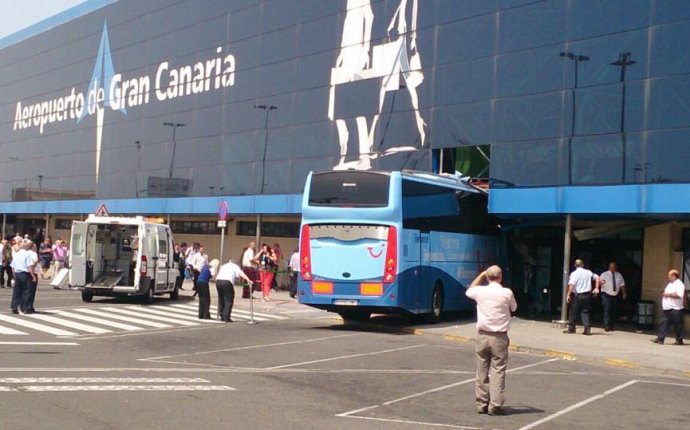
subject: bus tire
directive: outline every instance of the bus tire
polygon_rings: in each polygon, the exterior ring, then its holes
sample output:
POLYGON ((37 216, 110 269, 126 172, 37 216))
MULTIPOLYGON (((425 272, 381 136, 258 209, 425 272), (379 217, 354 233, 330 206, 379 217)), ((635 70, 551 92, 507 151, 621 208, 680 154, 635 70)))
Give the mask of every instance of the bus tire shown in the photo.
POLYGON ((178 300, 179 296, 179 291, 177 283, 174 284, 173 290, 170 294, 170 299, 171 301, 175 301, 178 300))
POLYGON ((442 285, 439 283, 437 283, 434 288, 431 299, 431 311, 428 319, 430 323, 435 324, 441 321, 443 314, 443 305, 444 297, 442 285))
POLYGON ((88 303, 92 302, 94 296, 93 292, 84 290, 84 291, 81 292, 82 300, 83 302, 87 302, 88 303))
POLYGON ((351 310, 347 311, 337 312, 347 325, 349 323, 365 321, 369 319, 371 314, 370 312, 362 311, 351 310))

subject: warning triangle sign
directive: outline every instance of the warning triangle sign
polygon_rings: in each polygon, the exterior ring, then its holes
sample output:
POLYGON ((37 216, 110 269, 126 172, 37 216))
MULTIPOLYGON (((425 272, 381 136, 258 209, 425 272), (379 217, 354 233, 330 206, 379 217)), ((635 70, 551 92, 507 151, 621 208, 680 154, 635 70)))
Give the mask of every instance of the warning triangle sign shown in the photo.
POLYGON ((105 204, 106 203, 101 203, 97 210, 96 209, 95 216, 103 217, 107 217, 110 216, 109 212, 105 204))

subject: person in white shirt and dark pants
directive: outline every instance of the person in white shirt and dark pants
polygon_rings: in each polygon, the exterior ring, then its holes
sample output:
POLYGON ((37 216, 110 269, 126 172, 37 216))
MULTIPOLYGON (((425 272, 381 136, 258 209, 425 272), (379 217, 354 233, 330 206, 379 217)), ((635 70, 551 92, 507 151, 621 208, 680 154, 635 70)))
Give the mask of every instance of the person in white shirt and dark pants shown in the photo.
POLYGON ((216 283, 218 302, 218 314, 220 319, 225 322, 233 322, 231 315, 235 294, 234 287, 240 279, 244 279, 250 286, 253 282, 242 270, 242 269, 231 260, 221 266, 216 277, 216 283))
POLYGON ((617 311, 620 304, 620 296, 624 301, 627 296, 625 281, 621 273, 617 271, 617 266, 615 262, 609 262, 608 271, 604 272, 599 276, 600 282, 600 289, 604 314, 603 316, 604 322, 605 332, 614 331, 614 323, 617 319, 617 311))
POLYGON ((511 317, 511 313, 516 311, 517 305, 512 291, 501 286, 502 272, 499 266, 493 265, 477 276, 466 290, 466 296, 477 302, 477 337, 475 350, 477 366, 475 388, 475 397, 478 414, 500 415, 504 413, 502 407, 505 400, 505 377, 508 359, 508 353, 510 341, 508 335, 511 317), (478 287, 484 278, 488 285, 478 287))
POLYGON ((668 284, 662 292, 662 308, 663 312, 659 329, 658 336, 651 341, 658 344, 663 344, 670 327, 672 325, 676 334, 676 340, 674 345, 684 345, 684 325, 683 316, 685 288, 683 282, 679 280, 680 275, 678 270, 672 269, 667 274, 668 284))
POLYGON ((574 334, 576 330, 576 324, 578 315, 580 316, 584 327, 583 335, 591 335, 590 314, 592 295, 597 295, 599 284, 598 276, 594 274, 589 270, 584 268, 584 261, 578 258, 575 262, 575 270, 569 275, 567 296, 566 300, 570 307, 569 321, 568 328, 563 333, 574 334), (592 292, 592 286, 593 282, 596 286, 592 292))

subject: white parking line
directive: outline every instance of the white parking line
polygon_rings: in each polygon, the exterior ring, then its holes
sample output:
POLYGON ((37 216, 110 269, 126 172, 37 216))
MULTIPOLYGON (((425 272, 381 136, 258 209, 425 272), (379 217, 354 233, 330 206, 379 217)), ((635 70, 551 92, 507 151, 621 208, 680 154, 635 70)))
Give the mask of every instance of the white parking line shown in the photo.
POLYGON ((81 383, 102 384, 106 383, 110 384, 117 383, 135 383, 142 384, 165 383, 169 384, 178 383, 207 383, 211 382, 202 378, 144 378, 124 377, 120 378, 116 377, 20 377, 16 378, 0 378, 0 383, 9 384, 72 384, 81 383))
POLYGON ((544 418, 522 427, 518 430, 526 430, 531 429, 552 420, 595 401, 628 387, 640 381, 637 380, 632 380, 626 383, 625 383, 599 394, 572 405, 557 412, 544 418))
MULTIPOLYGON (((476 378, 471 378, 451 384, 424 391, 381 403, 377 405, 373 405, 350 411, 335 415, 338 417, 363 418, 374 420, 386 420, 381 418, 353 416, 355 414, 374 409, 418 397, 470 383, 475 382, 476 378)), ((560 360, 557 358, 550 359, 511 369, 506 372, 510 373, 560 360)), ((430 425, 434 423, 424 423, 430 425)))
POLYGON ((312 364, 351 358, 378 355, 388 353, 395 352, 417 348, 424 346, 420 344, 406 347, 391 349, 380 351, 340 356, 316 360, 302 362, 283 365, 266 368, 269 370, 273 370, 312 364))
POLYGON ((28 386, 10 387, 1 391, 22 392, 95 392, 93 391, 108 392, 137 391, 237 391, 233 387, 222 385, 99 385, 50 385, 46 386, 42 385, 26 385, 28 386))

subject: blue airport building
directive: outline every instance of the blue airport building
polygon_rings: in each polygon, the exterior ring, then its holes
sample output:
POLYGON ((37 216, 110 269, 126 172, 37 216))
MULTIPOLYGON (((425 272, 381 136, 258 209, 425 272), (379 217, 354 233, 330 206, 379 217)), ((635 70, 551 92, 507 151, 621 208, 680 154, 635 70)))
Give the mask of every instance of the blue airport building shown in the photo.
POLYGON ((690 286, 690 53, 690 2, 679 0, 125 0, 90 0, 0 41, 0 210, 4 234, 42 229, 52 236, 68 236, 70 223, 105 205, 111 214, 137 214, 168 219, 179 241, 203 241, 212 254, 220 251, 216 219, 220 202, 227 202, 230 214, 224 253, 235 256, 256 235, 258 214, 263 218, 261 233, 267 242, 281 244, 286 254, 296 246, 304 181, 311 170, 414 170, 460 174, 481 179, 490 187, 489 211, 501 219, 510 249, 509 278, 524 313, 555 318, 561 311, 563 278, 571 260, 579 257, 596 272, 605 271, 609 261, 616 260, 630 290, 624 317, 638 318, 638 301, 658 301, 668 268, 678 268, 690 286))

